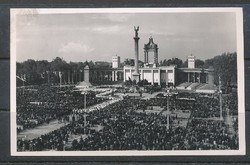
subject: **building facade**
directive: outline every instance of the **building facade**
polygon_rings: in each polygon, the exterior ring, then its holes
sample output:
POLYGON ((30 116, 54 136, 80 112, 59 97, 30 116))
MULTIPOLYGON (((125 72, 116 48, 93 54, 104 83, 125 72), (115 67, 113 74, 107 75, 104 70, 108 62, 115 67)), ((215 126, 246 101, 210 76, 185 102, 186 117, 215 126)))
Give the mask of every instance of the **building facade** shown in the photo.
POLYGON ((149 42, 144 45, 144 66, 140 68, 138 64, 139 54, 139 49, 138 47, 139 39, 138 35, 139 27, 135 27, 135 35, 134 39, 135 45, 135 66, 128 66, 120 67, 120 57, 116 55, 112 57, 112 68, 89 68, 87 65, 84 70, 84 81, 94 82, 117 81, 124 81, 132 80, 137 82, 141 80, 147 80, 150 84, 154 85, 169 86, 176 86, 182 83, 194 83, 207 84, 214 85, 214 69, 212 68, 207 69, 201 68, 195 68, 195 56, 191 55, 187 57, 188 61, 188 68, 178 68, 174 65, 168 66, 158 66, 158 45, 154 43, 152 37, 149 38, 149 42), (154 57, 152 61, 149 61, 149 52, 153 52, 154 57))
MULTIPOLYGON (((145 79, 146 80, 153 85, 164 85, 162 86, 169 85, 175 85, 175 81, 176 67, 174 66, 164 66, 162 67, 147 67, 139 68, 140 79, 143 80, 145 79)), ((134 71, 134 67, 132 66, 124 66, 123 72, 124 74, 124 81, 129 80, 133 80, 132 77, 133 77, 132 74, 134 71)))

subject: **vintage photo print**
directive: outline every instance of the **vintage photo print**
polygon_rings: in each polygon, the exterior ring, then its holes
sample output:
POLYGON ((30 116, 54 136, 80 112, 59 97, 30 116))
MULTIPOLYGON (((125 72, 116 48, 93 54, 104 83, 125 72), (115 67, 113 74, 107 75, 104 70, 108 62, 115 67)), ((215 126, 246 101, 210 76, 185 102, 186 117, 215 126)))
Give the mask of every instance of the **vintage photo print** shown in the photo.
POLYGON ((101 8, 83 9, 63 8, 52 9, 20 8, 11 10, 11 155, 16 156, 131 156, 161 155, 163 156, 180 155, 245 155, 245 111, 244 88, 243 33, 243 21, 242 8, 101 8))

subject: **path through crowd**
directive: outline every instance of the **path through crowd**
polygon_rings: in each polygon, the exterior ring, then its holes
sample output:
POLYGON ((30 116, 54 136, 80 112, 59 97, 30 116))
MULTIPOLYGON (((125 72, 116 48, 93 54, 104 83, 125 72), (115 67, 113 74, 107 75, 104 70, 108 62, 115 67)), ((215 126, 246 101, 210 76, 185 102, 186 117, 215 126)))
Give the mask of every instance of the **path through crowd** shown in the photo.
MULTIPOLYGON (((58 129, 70 123, 68 122, 58 122, 57 118, 56 120, 53 120, 48 123, 45 123, 41 125, 34 128, 25 130, 17 134, 17 138, 19 139, 23 139, 30 140, 40 137, 40 136, 48 133, 58 129)), ((114 100, 109 100, 101 103, 99 104, 94 105, 88 108, 90 111, 98 109, 101 109, 120 100, 121 99, 112 99, 114 100)), ((80 109, 79 111, 81 111, 80 109)))
POLYGON ((57 118, 56 120, 53 120, 48 123, 45 123, 41 125, 34 128, 25 130, 17 134, 17 138, 20 139, 25 139, 30 140, 40 137, 42 135, 44 135, 48 133, 58 129, 70 123, 68 122, 58 122, 57 118))
MULTIPOLYGON (((145 100, 156 97, 159 93, 163 93, 161 92, 155 92, 151 94, 149 93, 142 93, 142 95, 141 99, 147 99, 145 100)), ((140 97, 140 94, 138 93, 124 93, 126 94, 122 93, 115 93, 115 95, 120 96, 129 96, 140 97)))

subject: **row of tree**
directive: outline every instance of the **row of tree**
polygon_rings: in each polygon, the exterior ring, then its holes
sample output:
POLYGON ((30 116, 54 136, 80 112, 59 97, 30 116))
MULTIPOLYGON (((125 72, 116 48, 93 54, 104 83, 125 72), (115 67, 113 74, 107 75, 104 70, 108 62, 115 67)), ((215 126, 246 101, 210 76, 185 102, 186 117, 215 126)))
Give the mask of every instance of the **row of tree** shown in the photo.
POLYGON ((226 87, 231 86, 237 86, 237 54, 235 53, 223 53, 223 54, 219 56, 215 56, 214 58, 207 60, 206 59, 208 67, 209 66, 213 66, 214 70, 215 82, 215 84, 219 84, 219 77, 221 77, 221 81, 222 85, 226 87))
MULTIPOLYGON (((71 73, 82 71, 87 64, 90 67, 99 67, 100 63, 95 63, 91 61, 79 62, 70 62, 68 63, 61 58, 57 57, 50 62, 46 60, 37 61, 30 59, 21 63, 17 62, 17 76, 24 75, 29 78, 30 81, 29 84, 38 84, 42 82, 46 82, 47 81, 42 81, 48 72, 55 73, 61 72, 64 73, 73 72, 71 73)), ((226 86, 235 85, 237 84, 237 53, 224 53, 221 55, 215 56, 214 58, 208 59, 204 61, 196 58, 195 64, 197 68, 202 68, 207 69, 205 68, 213 67, 215 71, 214 73, 215 77, 215 84, 219 84, 219 75, 221 78, 222 84, 226 86)), ((180 59, 176 58, 172 58, 167 60, 167 59, 160 61, 159 66, 163 66, 176 65, 178 68, 183 67, 187 67, 187 61, 184 62, 180 59)), ((134 66, 134 59, 125 59, 121 66, 128 65, 134 66)), ((143 66, 143 62, 139 60, 139 66, 143 66)), ((103 67, 111 67, 105 64, 103 67)))
MULTIPOLYGON (((186 59, 184 62, 180 59, 175 57, 175 58, 161 60, 158 65, 161 66, 166 66, 175 65, 179 68, 184 67, 182 68, 187 67, 188 67, 188 62, 186 59)), ((196 59, 195 62, 195 66, 198 68, 206 68, 210 67, 207 65, 209 65, 208 60, 202 61, 204 60, 196 59)), ((127 59, 129 58, 125 59, 124 63, 121 64, 121 66, 127 65, 132 66, 134 66, 134 59, 127 59)), ((139 60, 138 62, 139 66, 139 67, 143 67, 144 63, 143 62, 139 60)))
MULTIPOLYGON (((182 68, 188 67, 188 61, 186 60, 183 62, 181 59, 177 58, 173 58, 171 59, 167 59, 169 60, 165 59, 160 61, 159 66, 164 66, 175 65, 179 68, 184 67, 182 68)), ((206 59, 205 61, 198 59, 196 59, 195 62, 195 66, 198 68, 207 68, 209 67, 206 59)))
POLYGON ((91 67, 95 65, 92 61, 88 62, 89 61, 81 62, 71 62, 67 63, 66 61, 59 57, 57 57, 50 62, 46 60, 44 60, 36 61, 32 59, 28 59, 27 61, 21 62, 22 63, 17 62, 16 69, 16 73, 19 79, 26 80, 26 84, 32 85, 35 84, 40 84, 48 82, 48 75, 50 76, 51 82, 58 82, 57 77, 59 77, 59 74, 68 74, 70 71, 70 75, 72 74, 76 75, 77 72, 82 71, 87 64, 91 67))

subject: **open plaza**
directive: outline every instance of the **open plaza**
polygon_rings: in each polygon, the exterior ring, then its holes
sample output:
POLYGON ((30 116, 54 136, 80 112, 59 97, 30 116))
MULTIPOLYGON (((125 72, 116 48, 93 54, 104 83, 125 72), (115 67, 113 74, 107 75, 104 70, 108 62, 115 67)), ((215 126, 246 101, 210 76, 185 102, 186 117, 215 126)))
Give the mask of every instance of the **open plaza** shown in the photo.
MULTIPOLYGON (((110 86, 101 91, 107 95, 94 94, 87 93, 85 88, 84 93, 77 91, 75 87, 71 86, 60 87, 42 86, 25 87, 24 94, 21 89, 17 91, 18 95, 17 118, 18 133, 17 144, 18 151, 47 151, 51 150, 64 151, 115 150, 185 150, 238 149, 238 134, 237 93, 222 94, 223 100, 223 117, 220 116, 220 103, 218 94, 208 94, 192 92, 180 92, 163 89, 159 91, 154 91, 138 93, 134 93, 124 92, 124 87, 110 86)), ((90 87, 89 92, 98 91, 96 87, 90 87)))

